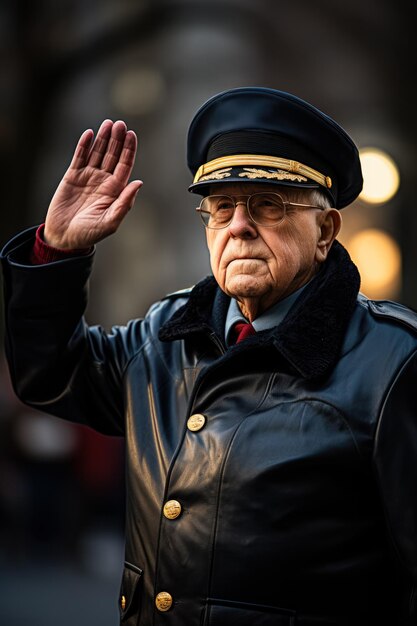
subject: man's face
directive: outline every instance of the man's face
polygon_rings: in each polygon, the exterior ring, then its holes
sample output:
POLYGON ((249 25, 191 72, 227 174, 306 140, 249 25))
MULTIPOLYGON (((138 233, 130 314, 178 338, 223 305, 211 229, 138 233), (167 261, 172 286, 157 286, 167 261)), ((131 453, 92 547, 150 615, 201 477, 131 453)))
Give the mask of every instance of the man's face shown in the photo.
MULTIPOLYGON (((244 304, 244 309, 250 312, 249 319, 253 318, 306 283, 316 273, 318 265, 325 259, 334 237, 329 242, 323 243, 323 225, 329 210, 309 209, 289 205, 284 219, 274 227, 258 226, 249 219, 245 203, 238 203, 232 221, 227 227, 217 230, 207 228, 206 233, 211 265, 214 276, 222 290, 244 304)), ((286 200, 292 200, 308 204, 316 204, 309 200, 308 192, 300 199, 299 190, 265 184, 230 184, 213 185, 209 193, 216 194, 226 194, 234 197, 236 202, 242 200, 246 202, 247 196, 256 192, 269 191, 276 191, 286 200)))

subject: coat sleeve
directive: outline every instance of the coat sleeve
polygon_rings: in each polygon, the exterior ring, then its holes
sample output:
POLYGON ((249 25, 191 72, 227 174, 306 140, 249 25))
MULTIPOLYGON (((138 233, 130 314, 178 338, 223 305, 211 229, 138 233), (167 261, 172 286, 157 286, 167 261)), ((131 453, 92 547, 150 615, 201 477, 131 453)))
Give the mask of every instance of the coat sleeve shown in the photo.
POLYGON ((140 321, 131 322, 127 327, 117 327, 108 335, 101 327, 88 327, 83 318, 87 300, 88 280, 92 264, 93 254, 43 265, 31 266, 28 261, 36 229, 28 229, 5 245, 1 256, 4 280, 5 316, 5 347, 13 386, 19 398, 26 404, 66 419, 86 424, 106 434, 122 435, 124 431, 123 416, 123 371, 133 352, 141 349, 140 321))
POLYGON ((402 366, 395 378, 383 403, 376 432, 373 462, 386 516, 388 528, 396 553, 410 579, 410 586, 403 604, 408 615, 407 624, 417 625, 417 352, 413 352, 402 366))

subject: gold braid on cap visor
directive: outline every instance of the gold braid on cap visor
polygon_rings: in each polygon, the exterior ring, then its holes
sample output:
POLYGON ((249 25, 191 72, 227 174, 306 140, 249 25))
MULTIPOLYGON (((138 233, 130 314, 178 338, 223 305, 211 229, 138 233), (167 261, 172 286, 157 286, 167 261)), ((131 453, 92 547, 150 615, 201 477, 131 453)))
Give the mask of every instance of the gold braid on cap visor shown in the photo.
POLYGON ((197 171, 194 178, 193 184, 198 183, 203 176, 209 178, 207 175, 219 169, 228 167, 251 166, 263 166, 276 168, 300 175, 303 175, 328 189, 332 188, 332 181, 330 177, 325 175, 310 167, 296 161, 278 157, 274 157, 266 155, 259 155, 243 154, 241 155, 231 155, 215 159, 200 166, 197 171))

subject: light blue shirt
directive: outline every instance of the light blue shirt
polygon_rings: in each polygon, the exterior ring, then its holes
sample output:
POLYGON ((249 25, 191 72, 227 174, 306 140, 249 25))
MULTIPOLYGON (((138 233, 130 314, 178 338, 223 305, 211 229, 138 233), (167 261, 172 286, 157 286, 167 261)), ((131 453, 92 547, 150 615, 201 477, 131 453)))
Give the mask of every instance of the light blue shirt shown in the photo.
MULTIPOLYGON (((280 324, 286 316, 288 312, 296 300, 307 285, 303 286, 291 294, 268 309, 251 323, 257 332, 269 329, 280 324)), ((231 336, 233 327, 236 322, 249 322, 242 313, 235 299, 231 299, 226 319, 225 328, 226 346, 234 342, 231 336)))

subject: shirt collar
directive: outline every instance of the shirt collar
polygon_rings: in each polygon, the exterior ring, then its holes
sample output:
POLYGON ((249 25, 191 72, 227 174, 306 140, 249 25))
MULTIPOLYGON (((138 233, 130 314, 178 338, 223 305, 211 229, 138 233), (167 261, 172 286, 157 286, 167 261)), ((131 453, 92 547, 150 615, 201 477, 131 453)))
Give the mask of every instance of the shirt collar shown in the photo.
MULTIPOLYGON (((257 332, 269 329, 279 325, 284 319, 292 306, 298 297, 307 285, 308 283, 294 292, 265 311, 251 323, 257 332)), ((233 343, 232 334, 232 329, 235 323, 240 322, 248 322, 241 311, 236 300, 232 298, 230 302, 226 319, 225 326, 226 345, 233 343)))

